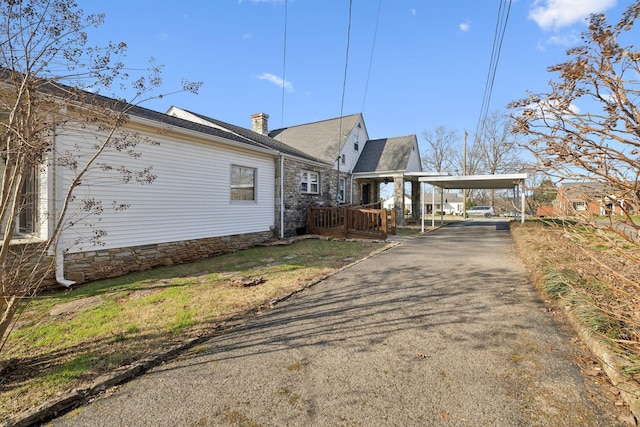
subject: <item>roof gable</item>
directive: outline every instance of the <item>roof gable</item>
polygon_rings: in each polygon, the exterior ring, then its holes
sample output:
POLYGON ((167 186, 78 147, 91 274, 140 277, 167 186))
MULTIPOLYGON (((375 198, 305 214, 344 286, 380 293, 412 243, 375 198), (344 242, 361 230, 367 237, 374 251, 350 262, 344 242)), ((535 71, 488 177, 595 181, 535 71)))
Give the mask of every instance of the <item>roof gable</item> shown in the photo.
MULTIPOLYGON (((283 143, 291 146, 309 155, 318 160, 328 163, 334 163, 342 149, 347 138, 351 133, 360 123, 364 123, 361 113, 330 119, 274 130, 269 132, 269 136, 283 143)), ((363 125, 363 131, 366 132, 363 125)))
POLYGON ((358 173, 374 172, 378 173, 396 171, 400 171, 404 172, 408 170, 413 153, 417 144, 416 135, 409 135, 400 137, 388 138, 367 141, 353 172, 358 173))

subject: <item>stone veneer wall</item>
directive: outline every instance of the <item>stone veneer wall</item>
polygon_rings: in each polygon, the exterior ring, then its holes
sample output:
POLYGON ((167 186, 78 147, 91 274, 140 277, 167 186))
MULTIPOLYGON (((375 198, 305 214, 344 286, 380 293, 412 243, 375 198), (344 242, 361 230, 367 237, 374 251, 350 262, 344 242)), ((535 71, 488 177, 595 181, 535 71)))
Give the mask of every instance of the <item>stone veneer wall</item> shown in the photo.
POLYGON ((213 256, 245 249, 267 241, 274 240, 273 231, 262 232, 228 236, 216 237, 123 248, 90 251, 65 255, 65 278, 74 281, 79 284, 89 281, 120 276, 129 273, 148 270, 155 267, 191 262, 213 256))
MULTIPOLYGON (((286 158, 284 162, 284 237, 290 237, 302 232, 306 232, 307 220, 307 208, 311 206, 336 206, 337 171, 290 158, 286 158), (320 194, 307 194, 301 192, 301 174, 302 170, 320 173, 320 194)), ((347 179, 346 184, 346 199, 348 202, 350 195, 350 181, 346 173, 340 172, 341 176, 347 179)), ((280 214, 278 211, 275 217, 279 219, 280 214)), ((276 203, 277 210, 280 204, 276 203)))

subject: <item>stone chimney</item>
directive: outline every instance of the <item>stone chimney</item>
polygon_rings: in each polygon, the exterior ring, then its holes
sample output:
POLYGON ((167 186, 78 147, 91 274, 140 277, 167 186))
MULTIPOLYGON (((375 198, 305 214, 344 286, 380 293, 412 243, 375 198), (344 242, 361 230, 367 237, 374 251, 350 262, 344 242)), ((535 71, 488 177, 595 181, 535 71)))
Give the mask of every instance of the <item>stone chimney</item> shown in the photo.
POLYGON ((262 113, 257 113, 252 115, 251 114, 252 126, 252 131, 265 135, 267 135, 268 131, 268 118, 269 118, 268 114, 262 113))

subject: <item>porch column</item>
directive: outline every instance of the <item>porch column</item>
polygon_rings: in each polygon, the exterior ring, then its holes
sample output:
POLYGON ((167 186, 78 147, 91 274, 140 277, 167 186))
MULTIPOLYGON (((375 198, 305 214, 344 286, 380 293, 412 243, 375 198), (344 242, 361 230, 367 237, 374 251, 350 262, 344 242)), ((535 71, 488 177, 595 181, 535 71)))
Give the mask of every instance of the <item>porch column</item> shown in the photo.
POLYGON ((420 218, 421 213, 420 198, 420 186, 418 181, 411 181, 411 191, 412 219, 416 221, 420 218))
POLYGON ((398 226, 404 226, 404 179, 402 176, 394 177, 394 209, 396 212, 396 221, 398 226))

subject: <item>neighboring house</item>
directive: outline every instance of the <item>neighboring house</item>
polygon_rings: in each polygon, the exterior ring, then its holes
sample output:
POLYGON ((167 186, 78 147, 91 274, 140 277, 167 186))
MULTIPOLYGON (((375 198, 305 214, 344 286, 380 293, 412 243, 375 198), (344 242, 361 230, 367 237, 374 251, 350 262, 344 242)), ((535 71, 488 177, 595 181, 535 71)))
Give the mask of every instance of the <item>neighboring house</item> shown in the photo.
POLYGON ((434 194, 431 192, 425 192, 423 198, 425 206, 425 215, 428 215, 434 212, 436 213, 443 212, 449 215, 463 215, 464 201, 462 196, 456 193, 445 192, 441 195, 438 191, 434 194))
POLYGON ((576 182, 572 183, 563 183, 558 189, 556 198, 553 202, 553 209, 557 214, 570 216, 573 215, 594 215, 599 216, 606 215, 610 212, 616 215, 621 215, 623 211, 633 212, 637 209, 634 203, 608 189, 602 184, 595 182, 576 182))
MULTIPOLYGON (((412 202, 411 198, 407 195, 405 194, 403 202, 405 212, 411 212, 412 206, 412 202)), ((383 202, 383 208, 389 210, 394 209, 395 207, 395 199, 392 197, 383 202)))

